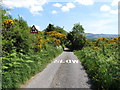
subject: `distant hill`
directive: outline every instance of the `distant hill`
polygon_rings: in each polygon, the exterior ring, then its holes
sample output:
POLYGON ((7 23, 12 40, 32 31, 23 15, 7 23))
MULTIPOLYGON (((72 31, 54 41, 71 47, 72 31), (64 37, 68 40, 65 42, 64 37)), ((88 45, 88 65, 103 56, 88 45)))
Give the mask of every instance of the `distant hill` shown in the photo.
MULTIPOLYGON (((87 38, 89 39, 102 38, 102 37, 109 38, 117 38, 118 36, 118 34, 98 34, 86 33, 87 38)), ((119 36, 120 36, 120 35, 119 34, 119 36)))

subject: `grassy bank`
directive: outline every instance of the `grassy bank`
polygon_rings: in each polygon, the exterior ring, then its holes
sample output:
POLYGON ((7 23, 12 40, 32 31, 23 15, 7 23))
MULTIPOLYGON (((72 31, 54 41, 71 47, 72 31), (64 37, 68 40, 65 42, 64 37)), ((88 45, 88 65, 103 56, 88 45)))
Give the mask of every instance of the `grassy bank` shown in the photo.
POLYGON ((120 58, 118 57, 119 53, 119 51, 118 44, 116 43, 105 43, 104 41, 104 46, 100 44, 99 43, 99 47, 94 47, 96 46, 92 47, 91 45, 79 51, 74 51, 75 55, 77 55, 77 56, 82 63, 87 72, 89 76, 93 82, 97 89, 113 89, 117 90, 120 89, 120 58))
POLYGON ((18 18, 12 18, 12 16, 7 14, 6 15, 7 11, 6 10, 0 9, 2 16, 2 20, 1 18, 2 24, 2 56, 1 54, 2 60, 2 88, 5 89, 15 88, 19 88, 21 84, 25 83, 28 80, 34 75, 41 71, 45 68, 47 64, 51 62, 51 60, 57 56, 62 52, 62 47, 60 46, 64 45, 64 41, 66 37, 67 36, 63 33, 61 32, 65 31, 61 28, 56 27, 51 29, 52 28, 48 26, 46 30, 48 31, 38 31, 35 27, 35 25, 32 26, 32 27, 27 24, 27 23, 22 17, 18 16, 18 18), (59 28, 59 32, 57 31, 59 28), (36 32, 36 33, 34 32, 35 30, 36 32), (53 33, 54 31, 54 35, 53 33))
POLYGON ((57 49, 53 47, 50 47, 50 46, 46 49, 48 50, 43 50, 38 53, 31 53, 28 55, 19 54, 19 55, 15 53, 12 53, 14 54, 7 56, 9 57, 3 57, 3 67, 4 71, 3 69, 2 84, 2 88, 19 88, 21 84, 25 83, 28 80, 34 75, 41 71, 45 68, 47 64, 51 62, 51 60, 57 56, 62 52, 62 49, 57 49))

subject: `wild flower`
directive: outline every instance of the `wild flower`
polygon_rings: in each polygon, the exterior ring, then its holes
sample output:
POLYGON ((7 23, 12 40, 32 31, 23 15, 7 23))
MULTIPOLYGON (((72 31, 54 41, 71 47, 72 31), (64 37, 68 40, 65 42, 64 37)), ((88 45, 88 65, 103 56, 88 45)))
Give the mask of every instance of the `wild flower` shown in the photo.
POLYGON ((43 40, 39 40, 37 44, 37 47, 41 49, 42 48, 42 44, 43 40))
POLYGON ((92 49, 97 50, 101 48, 99 47, 95 46, 97 47, 92 47, 92 49))
POLYGON ((61 42, 60 39, 52 38, 52 43, 53 41, 55 45, 58 46, 59 46, 61 42))
POLYGON ((8 30, 10 30, 8 29, 12 27, 14 23, 12 19, 5 19, 3 24, 6 29, 8 30))
POLYGON ((97 41, 105 41, 107 39, 105 38, 98 38, 97 41))
POLYGON ((52 37, 57 38, 61 40, 66 39, 66 35, 55 31, 49 31, 51 32, 47 32, 47 35, 52 37))
POLYGON ((4 22, 5 26, 7 24, 12 24, 10 25, 14 24, 13 20, 11 19, 5 19, 4 22))

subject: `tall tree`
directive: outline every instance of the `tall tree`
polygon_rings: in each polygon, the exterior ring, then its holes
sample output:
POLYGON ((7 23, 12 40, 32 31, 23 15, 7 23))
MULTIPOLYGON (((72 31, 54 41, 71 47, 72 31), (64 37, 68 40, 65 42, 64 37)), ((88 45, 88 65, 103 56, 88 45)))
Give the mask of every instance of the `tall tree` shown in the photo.
POLYGON ((43 31, 47 32, 55 30, 55 28, 53 24, 49 24, 45 30, 43 31))
POLYGON ((67 37, 70 42, 69 44, 71 45, 70 48, 74 50, 78 50, 82 49, 85 45, 86 41, 86 36, 84 32, 84 28, 82 26, 82 24, 81 26, 78 22, 77 24, 74 24, 74 26, 71 32, 69 33, 68 33, 67 37))

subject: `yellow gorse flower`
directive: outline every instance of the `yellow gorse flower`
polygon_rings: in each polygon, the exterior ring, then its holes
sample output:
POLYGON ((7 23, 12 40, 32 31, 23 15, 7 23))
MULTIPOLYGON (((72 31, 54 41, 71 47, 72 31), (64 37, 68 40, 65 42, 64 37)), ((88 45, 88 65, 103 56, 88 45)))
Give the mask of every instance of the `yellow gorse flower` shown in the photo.
POLYGON ((56 31, 49 31, 51 32, 47 32, 47 35, 51 37, 52 37, 52 41, 55 45, 59 46, 61 44, 62 40, 66 39, 66 35, 58 32, 56 31))
POLYGON ((5 26, 7 24, 12 24, 10 25, 14 24, 13 20, 11 19, 5 19, 4 22, 5 26))
POLYGON ((37 47, 41 49, 42 48, 42 44, 43 40, 39 40, 37 44, 37 47))
POLYGON ((92 49, 96 50, 100 49, 100 47, 92 47, 92 49))
POLYGON ((97 41, 106 41, 108 39, 104 38, 98 38, 97 41))
POLYGON ((66 35, 55 31, 54 31, 47 32, 47 35, 53 37, 58 38, 62 40, 62 39, 66 39, 66 35))
POLYGON ((108 43, 112 43, 120 41, 119 40, 119 38, 108 39, 106 38, 98 38, 97 41, 100 42, 98 41, 103 41, 108 43))
POLYGON ((52 38, 52 42, 53 41, 55 45, 59 46, 61 42, 60 39, 52 38))

